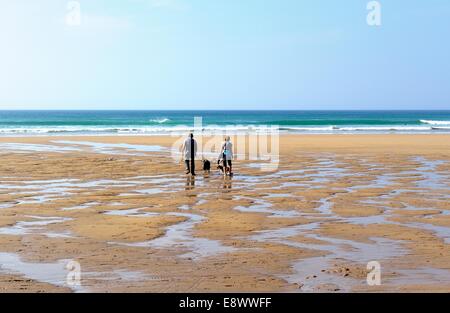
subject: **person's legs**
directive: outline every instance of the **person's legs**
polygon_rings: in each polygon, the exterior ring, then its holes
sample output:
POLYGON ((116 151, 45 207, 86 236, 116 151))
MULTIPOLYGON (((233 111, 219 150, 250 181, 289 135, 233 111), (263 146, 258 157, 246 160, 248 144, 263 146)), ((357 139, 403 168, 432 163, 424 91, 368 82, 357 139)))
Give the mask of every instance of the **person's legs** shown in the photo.
POLYGON ((191 162, 191 174, 194 175, 195 175, 195 159, 192 159, 191 162))
POLYGON ((192 136, 191 137, 191 146, 190 155, 191 175, 195 176, 195 142, 192 136))
POLYGON ((227 163, 227 161, 225 153, 224 153, 222 157, 223 159, 224 175, 228 174, 227 173, 228 168, 227 163))
POLYGON ((190 160, 185 160, 186 170, 186 174, 189 174, 190 172, 190 160))
POLYGON ((232 174, 232 160, 228 160, 228 164, 230 175, 232 174))

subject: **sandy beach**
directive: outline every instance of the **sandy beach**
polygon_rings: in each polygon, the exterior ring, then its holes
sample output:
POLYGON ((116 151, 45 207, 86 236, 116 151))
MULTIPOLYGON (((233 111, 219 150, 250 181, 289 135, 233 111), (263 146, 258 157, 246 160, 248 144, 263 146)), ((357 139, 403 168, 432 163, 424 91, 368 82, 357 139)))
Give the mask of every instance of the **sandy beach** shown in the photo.
POLYGON ((278 170, 266 172, 259 168, 260 161, 235 160, 235 177, 226 179, 214 170, 206 176, 201 173, 194 179, 186 176, 182 164, 172 161, 169 150, 176 139, 170 136, 0 137, 0 292, 381 292, 450 292, 450 137, 446 135, 281 135, 280 140, 280 157, 278 170), (381 285, 369 286, 366 281, 369 261, 377 261, 381 266, 381 285), (71 260, 80 265, 81 283, 72 285, 66 282, 71 260))

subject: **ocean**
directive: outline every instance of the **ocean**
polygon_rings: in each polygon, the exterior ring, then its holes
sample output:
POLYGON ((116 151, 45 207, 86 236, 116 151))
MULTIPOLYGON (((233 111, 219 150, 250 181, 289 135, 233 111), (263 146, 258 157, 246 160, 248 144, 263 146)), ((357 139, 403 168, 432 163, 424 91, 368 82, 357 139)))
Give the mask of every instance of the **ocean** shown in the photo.
POLYGON ((319 134, 390 133, 450 133, 450 110, 446 111, 0 111, 0 136, 59 135, 168 135, 176 133, 185 133, 193 128, 194 117, 202 117, 203 122, 202 127, 206 130, 211 130, 246 131, 257 130, 264 126, 278 126, 281 133, 319 134))

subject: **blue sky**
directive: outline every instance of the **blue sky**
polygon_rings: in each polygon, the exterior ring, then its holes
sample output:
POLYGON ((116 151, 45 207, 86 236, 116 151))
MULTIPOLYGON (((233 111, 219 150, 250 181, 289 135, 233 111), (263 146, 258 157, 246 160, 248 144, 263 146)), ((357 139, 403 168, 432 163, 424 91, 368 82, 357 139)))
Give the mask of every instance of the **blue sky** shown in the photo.
POLYGON ((0 109, 450 109, 450 40, 450 0, 380 0, 382 7, 382 26, 371 27, 366 24, 366 0, 132 0, 80 0, 82 22, 80 26, 68 26, 65 21, 67 0, 0 0, 0 109))

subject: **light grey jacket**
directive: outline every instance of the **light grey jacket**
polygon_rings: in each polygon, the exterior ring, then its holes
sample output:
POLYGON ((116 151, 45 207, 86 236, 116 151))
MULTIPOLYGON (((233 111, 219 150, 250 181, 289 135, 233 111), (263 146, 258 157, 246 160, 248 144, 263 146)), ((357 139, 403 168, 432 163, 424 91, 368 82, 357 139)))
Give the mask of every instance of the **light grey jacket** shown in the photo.
POLYGON ((222 145, 221 154, 221 155, 225 153, 226 155, 227 160, 232 160, 233 158, 233 146, 231 142, 232 141, 224 141, 222 145))

